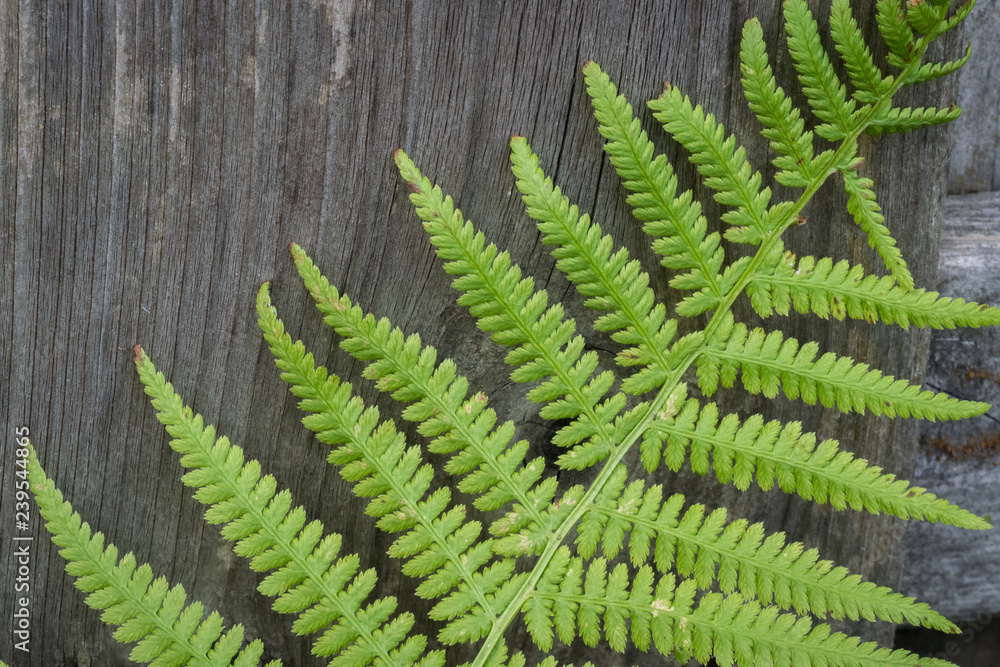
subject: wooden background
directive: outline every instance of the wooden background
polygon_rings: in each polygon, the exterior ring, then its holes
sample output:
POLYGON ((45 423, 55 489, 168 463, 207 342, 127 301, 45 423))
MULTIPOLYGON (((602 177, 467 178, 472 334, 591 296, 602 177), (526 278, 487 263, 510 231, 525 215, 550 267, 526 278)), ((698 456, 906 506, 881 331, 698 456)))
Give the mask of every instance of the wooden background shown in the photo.
MULTIPOLYGON (((480 334, 461 308, 421 230, 390 158, 402 146, 427 175, 454 196, 464 212, 577 318, 589 342, 610 364, 614 345, 593 333, 580 299, 560 275, 524 213, 507 166, 508 135, 526 135, 557 183, 651 270, 659 298, 677 300, 624 203, 624 193, 604 156, 579 71, 586 59, 597 60, 641 112, 646 127, 715 220, 719 213, 678 148, 667 143, 643 106, 668 79, 726 122, 768 180, 774 171, 738 84, 738 42, 744 20, 760 16, 780 83, 797 92, 785 57, 778 3, 762 1, 535 2, 214 1, 130 2, 0 0, 0 204, 2 208, 0 344, 0 423, 0 572, 12 574, 14 428, 28 426, 44 466, 83 517, 112 541, 258 637, 289 666, 322 664, 253 590, 257 580, 201 518, 202 510, 178 481, 180 468, 134 374, 130 349, 138 341, 189 403, 294 492, 297 500, 381 574, 379 591, 409 599, 415 586, 384 553, 392 539, 378 532, 307 431, 257 332, 252 300, 261 282, 271 279, 274 302, 292 334, 304 339, 319 361, 354 382, 366 401, 376 396, 311 307, 286 253, 290 241, 302 244, 333 282, 366 307, 456 359, 462 371, 543 450, 551 431, 507 378, 501 350, 480 334)), ((657 477, 671 489, 783 531, 880 584, 898 584, 903 522, 856 513, 838 513, 775 492, 743 494, 682 472, 657 477)), ((863 145, 865 175, 875 179, 880 202, 920 285, 934 285, 951 129, 936 128, 863 145)), ((73 587, 34 513, 31 658, 14 653, 7 631, 0 640, 0 658, 16 666, 124 665, 126 654, 73 587)), ((796 420, 901 476, 912 472, 917 427, 913 421, 855 417, 727 392, 720 397, 731 409, 796 420)), ((928 332, 794 317, 776 322, 791 334, 918 382, 928 353, 928 332)), ((792 248, 876 266, 873 254, 845 211, 845 196, 832 182, 806 212, 809 222, 788 234, 792 248)), ((948 105, 956 96, 954 76, 903 94, 906 105, 948 105)), ((892 626, 846 625, 868 638, 891 642, 892 626)), ((868 35, 874 35, 873 1, 853 3, 868 35)), ((964 45, 958 34, 946 38, 935 54, 954 58, 964 45)), ((633 664, 643 659, 632 654, 593 658, 602 664, 633 664)), ((6 583, 0 601, 5 629, 14 606, 6 583)), ((577 646, 556 651, 567 662, 591 654, 577 646)), ((399 406, 379 400, 384 415, 399 416, 399 406)), ((514 648, 526 641, 520 628, 508 636, 514 648)), ((812 2, 824 26, 827 2, 812 2)), ((429 604, 408 605, 420 618, 429 604)))

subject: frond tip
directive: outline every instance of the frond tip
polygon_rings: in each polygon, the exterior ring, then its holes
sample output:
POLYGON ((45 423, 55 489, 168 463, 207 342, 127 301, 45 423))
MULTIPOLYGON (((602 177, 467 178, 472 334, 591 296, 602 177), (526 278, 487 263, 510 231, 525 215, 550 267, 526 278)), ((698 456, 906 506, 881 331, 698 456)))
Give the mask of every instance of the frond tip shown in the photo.
MULTIPOLYGON (((86 604, 102 613, 102 620, 107 624, 119 626, 113 635, 119 643, 136 643, 129 657, 133 662, 154 664, 256 667, 264 651, 262 642, 257 639, 244 647, 244 627, 237 625, 224 632, 224 621, 216 611, 206 617, 201 602, 187 603, 186 593, 181 585, 170 587, 164 577, 154 578, 149 564, 138 565, 132 553, 119 558, 117 549, 112 543, 105 546, 103 534, 93 532, 45 474, 32 447, 29 457, 29 483, 54 544, 61 547, 60 554, 67 562, 66 572, 75 577, 75 586, 87 594, 86 604)), ((268 662, 266 667, 280 667, 281 661, 268 662)))
POLYGON ((258 461, 245 462, 242 449, 231 444, 226 437, 216 437, 214 427, 205 425, 200 415, 194 414, 138 346, 134 353, 138 373, 159 419, 173 438, 169 445, 181 455, 181 464, 190 470, 181 479, 186 485, 196 488, 195 499, 208 506, 205 517, 209 523, 224 525, 221 536, 235 543, 235 554, 249 559, 252 570, 269 573, 257 588, 262 594, 276 598, 273 607, 277 612, 298 614, 291 630, 298 635, 320 633, 313 646, 316 655, 333 657, 333 667, 366 667, 377 661, 386 667, 441 667, 444 653, 436 651, 425 654, 426 637, 409 633, 415 619, 407 612, 390 619, 396 607, 396 598, 385 597, 362 606, 376 584, 375 570, 359 571, 359 557, 354 553, 338 559, 342 538, 336 534, 325 535, 320 521, 307 522, 303 507, 293 507, 290 491, 278 491, 274 477, 262 474, 258 461))

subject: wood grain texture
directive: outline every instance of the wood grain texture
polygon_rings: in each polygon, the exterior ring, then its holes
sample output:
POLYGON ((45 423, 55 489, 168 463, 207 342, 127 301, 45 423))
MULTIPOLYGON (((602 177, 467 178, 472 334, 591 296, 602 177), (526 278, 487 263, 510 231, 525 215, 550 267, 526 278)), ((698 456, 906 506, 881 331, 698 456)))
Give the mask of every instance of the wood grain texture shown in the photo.
MULTIPOLYGON (((973 512, 1000 517, 1000 408, 1000 342, 994 330, 961 328, 933 332, 926 384, 961 398, 989 402, 995 406, 987 414, 970 420, 923 425, 921 450, 914 475, 914 484, 938 488, 945 496, 973 512)), ((950 619, 969 620, 1000 612, 1000 531, 962 531, 914 523, 907 526, 906 564, 901 591, 925 599, 950 619)), ((940 293, 992 304, 1000 303, 1000 192, 947 197, 944 202, 945 226, 941 246, 938 285, 940 293)))
MULTIPOLYGON (((24 2, 0 0, 0 131, 3 285, 0 374, 2 477, 0 481, 0 544, 11 540, 13 431, 27 425, 47 471, 92 526, 258 638, 289 665, 322 664, 253 591, 257 579, 200 519, 202 511, 178 482, 179 466, 134 374, 130 349, 138 341, 191 405, 267 469, 381 576, 379 591, 410 600, 415 586, 385 554, 391 539, 375 531, 360 502, 325 461, 325 450, 310 437, 257 332, 252 300, 261 282, 271 279, 274 303, 287 325, 333 371, 354 382, 366 401, 376 396, 311 307, 286 253, 289 241, 300 243, 333 281, 361 304, 452 357, 501 414, 518 422, 518 437, 545 438, 551 434, 504 372, 503 352, 480 334, 455 297, 410 207, 390 155, 399 146, 554 298, 565 299, 590 343, 610 366, 614 347, 584 323, 592 321, 525 217, 507 165, 507 139, 512 132, 528 137, 550 175, 651 270, 659 298, 677 300, 633 219, 602 147, 579 74, 585 60, 597 60, 640 111, 647 128, 716 221, 720 212, 679 149, 666 141, 643 106, 669 79, 725 122, 769 181, 774 171, 738 84, 737 50, 742 22, 759 15, 773 54, 784 50, 778 3, 759 0, 519 3, 346 0, 242 3, 219 0, 24 2)), ((814 506, 776 492, 744 494, 683 472, 658 476, 668 489, 782 531, 881 584, 898 584, 902 521, 814 506)), ((934 284, 940 221, 937 208, 946 183, 949 129, 938 128, 864 144, 864 175, 874 178, 882 207, 919 284, 934 284)), ((27 658, 0 641, 0 657, 16 666, 123 665, 127 654, 63 574, 63 563, 41 530, 36 513, 32 563, 32 653, 27 658)), ((912 471, 916 425, 912 421, 857 417, 729 392, 720 397, 731 409, 796 420, 895 473, 912 471)), ((919 383, 928 348, 927 332, 796 317, 775 321, 791 334, 919 383)), ((873 252, 847 215, 842 187, 831 181, 806 212, 808 223, 789 233, 790 248, 877 266, 873 252)), ((904 93, 907 105, 947 105, 956 96, 953 77, 904 93)), ((892 626, 840 625, 887 644, 892 626)), ((785 55, 772 59, 780 84, 798 91, 785 55)), ((645 659, 633 652, 592 658, 602 665, 635 664, 645 659)), ((872 1, 854 6, 873 40, 872 1)), ((955 34, 941 43, 937 56, 958 54, 962 38, 955 34)), ((555 651, 566 662, 591 653, 576 646, 555 651)), ((13 602, 6 589, 0 597, 0 616, 9 620, 13 602)), ((527 643, 522 628, 509 634, 513 647, 527 643)), ((379 400, 384 415, 399 416, 400 407, 379 400)), ((825 26, 828 3, 816 1, 817 17, 825 26)), ((0 573, 15 571, 5 548, 0 573)), ((428 604, 406 604, 421 618, 428 604)))
POLYGON ((1000 0, 977 0, 974 18, 966 27, 966 35, 974 54, 968 65, 959 73, 960 81, 958 104, 963 110, 962 116, 955 122, 953 150, 949 176, 949 193, 960 194, 1000 190, 1000 77, 1000 49, 997 45, 997 37, 1000 33, 1000 0))

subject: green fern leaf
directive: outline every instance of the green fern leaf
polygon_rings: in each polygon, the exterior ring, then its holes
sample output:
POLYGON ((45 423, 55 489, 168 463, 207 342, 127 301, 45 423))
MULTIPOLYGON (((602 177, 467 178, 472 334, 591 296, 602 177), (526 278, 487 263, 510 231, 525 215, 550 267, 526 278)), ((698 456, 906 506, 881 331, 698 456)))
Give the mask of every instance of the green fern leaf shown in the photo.
POLYGON ((881 73, 874 63, 868 48, 852 14, 849 0, 833 0, 830 19, 831 35, 834 41, 836 49, 843 59, 852 83, 856 90, 853 96, 859 103, 873 105, 879 103, 885 94, 890 93, 895 82, 891 79, 883 80, 881 73))
MULTIPOLYGON (((606 559, 596 558, 587 566, 584 578, 578 573, 585 568, 580 558, 569 558, 567 547, 561 547, 561 557, 554 558, 546 575, 547 586, 536 589, 533 598, 543 598, 543 610, 565 609, 576 616, 576 630, 586 645, 594 646, 600 641, 602 628, 606 640, 615 650, 623 650, 630 639, 641 651, 653 645, 664 655, 672 655, 683 664, 692 658, 704 664, 714 657, 718 664, 754 667, 765 664, 784 665, 808 664, 865 667, 876 665, 949 666, 947 661, 922 658, 906 651, 877 648, 874 643, 860 644, 857 639, 831 632, 829 626, 819 624, 814 626, 806 619, 780 613, 776 607, 765 607, 738 594, 707 593, 695 602, 697 586, 691 579, 678 581, 672 573, 655 580, 648 566, 630 574, 625 564, 619 564, 609 573, 606 559)), ((536 634, 543 636, 551 631, 552 620, 543 613, 533 611, 536 634)), ((563 634, 575 631, 570 624, 560 619, 563 634)), ((533 600, 530 607, 534 610, 540 609, 533 600)))
POLYGON ((944 19, 935 34, 940 35, 951 30, 966 19, 976 4, 976 0, 966 0, 966 2, 951 16, 944 19))
POLYGON ((873 121, 866 130, 870 134, 875 136, 885 133, 906 133, 915 129, 951 122, 959 117, 962 113, 962 109, 953 105, 945 109, 928 108, 906 109, 895 108, 891 109, 883 116, 873 121))
MULTIPOLYGON (((377 408, 366 409, 360 398, 351 396, 351 387, 321 367, 316 368, 301 342, 292 342, 270 303, 266 282, 258 294, 259 325, 284 379, 300 399, 300 407, 311 414, 302 421, 323 443, 342 446, 331 453, 330 462, 343 467, 341 473, 349 481, 358 482, 354 492, 361 497, 374 497, 366 512, 379 519, 378 526, 389 533, 403 533, 390 548, 390 556, 408 559, 403 570, 407 575, 425 579, 416 593, 429 599, 445 596, 431 611, 432 619, 453 621, 441 631, 440 639, 447 644, 475 640, 490 632, 497 620, 492 604, 503 584, 509 584, 515 562, 505 559, 487 566, 493 558, 493 540, 480 538, 481 523, 467 520, 465 505, 451 505, 451 490, 443 487, 427 495, 433 476, 433 467, 423 461, 419 446, 407 447, 390 420, 379 424, 377 408)), ((378 325, 387 335, 391 326, 385 320, 378 325)))
POLYGON ((596 63, 588 62, 584 68, 585 79, 601 134, 608 140, 605 149, 625 188, 632 192, 628 199, 637 219, 645 222, 643 230, 655 239, 652 249, 663 257, 662 264, 669 269, 686 272, 678 274, 670 283, 677 289, 697 290, 695 294, 684 299, 677 307, 678 314, 692 316, 715 308, 721 300, 724 292, 718 281, 724 256, 717 231, 707 235, 707 222, 701 214, 701 205, 686 191, 675 197, 677 184, 672 168, 663 156, 653 157, 653 146, 633 115, 632 107, 596 63))
POLYGON ((907 81, 907 83, 920 83, 936 79, 951 74, 955 72, 966 64, 971 56, 971 44, 970 42, 963 57, 957 60, 939 63, 927 63, 921 66, 907 81))
POLYGON ((887 58, 888 62, 895 67, 904 68, 917 54, 912 31, 907 22, 901 0, 878 0, 876 7, 876 17, 879 30, 889 50, 887 58))
MULTIPOLYGON (((934 35, 943 17, 940 8, 931 3, 920 1, 908 2, 907 6, 906 17, 908 24, 918 33, 924 35, 934 35)), ((948 7, 944 7, 945 13, 948 7)))
POLYGON ((747 289, 759 315, 766 318, 773 312, 786 316, 793 307, 799 313, 812 312, 824 319, 831 317, 840 320, 849 317, 874 323, 880 321, 906 328, 910 325, 935 328, 976 327, 1000 325, 1000 309, 957 298, 941 297, 936 292, 920 289, 908 290, 895 284, 894 278, 865 274, 862 265, 851 265, 845 260, 835 263, 829 257, 818 260, 810 256, 800 258, 796 267, 795 257, 789 253, 770 275, 757 274, 747 289))
POLYGON ((855 109, 855 102, 846 98, 846 89, 837 76, 820 42, 816 21, 804 0, 786 0, 783 5, 789 50, 808 102, 815 116, 823 122, 815 128, 816 135, 831 141, 842 139, 849 135, 854 124, 852 119, 855 109))
POLYGON ((649 276, 639 268, 638 262, 629 260, 627 251, 622 247, 612 254, 613 242, 609 236, 602 235, 600 227, 586 216, 581 216, 538 167, 538 159, 523 138, 515 137, 512 141, 512 167, 529 216, 537 220, 545 244, 558 246, 553 252, 558 267, 588 300, 585 304, 592 308, 611 312, 595 321, 594 328, 600 331, 613 332, 612 339, 624 345, 634 345, 618 355, 620 363, 626 359, 629 366, 641 365, 650 367, 647 376, 654 375, 663 383, 669 381, 673 370, 667 358, 667 351, 676 331, 676 322, 665 318, 665 308, 658 304, 654 307, 654 296, 649 286, 649 276))
MULTIPOLYGON (((547 526, 551 519, 542 510, 555 496, 555 478, 548 478, 540 484, 545 467, 542 457, 524 462, 528 443, 522 440, 512 444, 514 425, 509 420, 496 429, 496 413, 487 406, 487 396, 481 392, 468 396, 468 380, 456 372, 455 364, 450 359, 436 364, 437 354, 433 347, 421 347, 419 336, 410 337, 367 314, 334 288, 301 248, 293 244, 291 248, 293 258, 305 285, 325 319, 344 339, 340 346, 360 360, 372 363, 363 372, 381 391, 388 392, 397 400, 411 403, 403 413, 404 419, 420 422, 419 432, 432 439, 428 447, 431 452, 453 455, 444 468, 451 474, 466 476, 457 484, 460 491, 478 495, 474 506, 483 511, 497 510, 514 501, 517 520, 511 520, 510 515, 494 524, 490 531, 497 536, 507 535, 530 525, 547 526)), ((266 317, 269 306, 265 291, 261 303, 266 317)))
MULTIPOLYGON (((642 479, 627 485, 627 470, 621 465, 595 502, 595 511, 584 517, 578 530, 577 551, 585 560, 593 557, 599 544, 604 558, 613 560, 623 547, 627 534, 631 565, 639 567, 647 562, 652 549, 656 568, 661 574, 676 570, 681 576, 693 578, 701 590, 708 590, 716 583, 724 594, 739 592, 746 598, 821 617, 830 614, 834 619, 885 618, 957 633, 957 628, 924 603, 918 603, 888 589, 867 582, 826 560, 819 560, 816 549, 806 550, 800 543, 786 543, 782 533, 765 536, 763 524, 750 524, 742 519, 727 524, 724 507, 705 515, 704 505, 692 505, 683 512, 685 498, 677 493, 664 501, 659 484, 646 489, 642 479)), ((904 492, 898 498, 907 501, 904 492)))
POLYGON ((575 322, 564 319, 561 303, 548 308, 545 291, 534 292, 531 278, 521 279, 520 269, 511 262, 506 252, 500 252, 468 223, 450 199, 423 177, 406 154, 397 150, 396 162, 404 179, 410 184, 411 198, 440 257, 446 261, 445 271, 459 276, 452 285, 464 293, 459 299, 479 321, 480 328, 491 333, 494 341, 514 349, 506 357, 507 364, 520 367, 511 372, 511 379, 517 382, 541 382, 526 395, 532 401, 546 404, 540 414, 545 419, 572 419, 570 426, 563 428, 554 440, 557 445, 574 448, 559 458, 560 466, 573 469, 589 467, 604 459, 635 425, 635 419, 623 412, 626 401, 623 393, 614 393, 605 398, 613 383, 611 372, 594 373, 599 359, 594 351, 583 353, 584 339, 575 333, 575 322))
MULTIPOLYGON (((76 578, 75 587, 88 594, 86 604, 102 613, 104 623, 120 626, 113 635, 120 643, 137 643, 129 657, 136 663, 220 666, 258 666, 265 647, 258 639, 241 649, 244 633, 242 625, 236 625, 223 634, 223 620, 216 611, 205 617, 203 606, 198 601, 186 606, 186 595, 182 586, 169 587, 164 577, 154 579, 149 564, 137 565, 131 552, 119 559, 117 547, 109 543, 106 547, 102 533, 92 533, 42 469, 35 452, 31 447, 28 461, 29 483, 54 544, 62 548, 60 554, 67 562, 66 571, 76 578)), ((280 667, 281 661, 268 662, 266 667, 280 667)))
POLYGON ((787 338, 778 330, 768 334, 759 328, 750 331, 741 323, 733 323, 731 316, 698 362, 699 385, 707 396, 713 394, 719 382, 725 387, 732 387, 738 372, 742 374, 743 385, 751 393, 761 393, 770 398, 776 396, 779 388, 791 399, 799 398, 811 405, 819 402, 825 407, 836 407, 844 412, 855 411, 863 414, 866 409, 877 415, 912 417, 933 420, 963 419, 981 414, 990 408, 988 404, 954 399, 944 394, 922 391, 919 387, 883 374, 849 358, 827 353, 816 359, 819 345, 811 342, 801 346, 794 338, 787 338))
POLYGON ((693 106, 689 98, 668 84, 662 95, 648 104, 667 132, 691 153, 691 161, 706 180, 705 184, 718 192, 714 198, 722 204, 737 208, 722 215, 722 220, 733 226, 725 235, 729 241, 759 245, 772 228, 767 209, 771 195, 770 187, 761 189, 762 179, 760 173, 754 170, 746 159, 745 149, 737 145, 734 137, 725 135, 724 127, 716 122, 713 114, 706 115, 700 106, 693 106))
POLYGON ((688 456, 689 446, 691 467, 696 474, 707 474, 711 464, 720 483, 733 483, 741 490, 748 489, 754 476, 762 490, 770 490, 776 478, 781 490, 820 503, 829 503, 838 509, 867 509, 873 513, 884 512, 906 519, 910 517, 976 529, 986 528, 988 524, 978 517, 903 481, 890 474, 883 474, 880 468, 839 450, 837 440, 827 440, 817 444, 815 434, 802 432, 800 423, 765 422, 761 416, 755 415, 741 423, 736 415, 728 414, 721 419, 715 403, 700 404, 696 399, 688 399, 679 406, 676 415, 652 422, 643 436, 643 462, 651 472, 657 468, 661 456, 671 470, 677 471, 688 456))
POLYGON ((434 650, 425 656, 426 638, 419 634, 406 637, 415 619, 408 612, 388 621, 397 604, 394 598, 382 598, 362 608, 377 579, 372 569, 357 575, 358 559, 355 554, 336 560, 342 539, 336 533, 322 537, 323 527, 317 520, 308 524, 302 507, 292 509, 290 492, 276 492, 275 479, 262 475, 257 461, 244 462, 243 452, 224 437, 216 438, 214 427, 204 425, 200 415, 194 415, 144 353, 136 347, 136 368, 160 420, 173 437, 169 445, 181 455, 181 464, 190 470, 182 478, 185 484, 196 488, 195 499, 210 506, 205 515, 209 523, 224 523, 221 536, 235 543, 236 554, 251 559, 251 568, 259 572, 271 571, 259 586, 260 593, 277 598, 273 606, 278 612, 300 614, 291 629, 298 635, 322 632, 313 645, 316 655, 335 656, 331 664, 337 667, 364 667, 378 660, 384 665, 438 667, 443 664, 443 653, 434 650))
POLYGON ((814 176, 813 135, 811 131, 804 131, 804 122, 801 118, 798 109, 792 107, 791 101, 776 83, 768 59, 761 26, 757 19, 751 19, 744 24, 741 42, 741 81, 750 106, 765 129, 761 132, 765 138, 769 139, 771 148, 779 155, 772 162, 780 170, 774 177, 778 182, 789 187, 805 187, 814 176))
POLYGON ((884 218, 876 201, 871 179, 860 177, 853 169, 842 169, 841 173, 848 196, 847 210, 854 216, 856 222, 867 235, 869 244, 878 254, 894 278, 906 289, 913 289, 913 279, 896 245, 895 241, 884 224, 884 218))

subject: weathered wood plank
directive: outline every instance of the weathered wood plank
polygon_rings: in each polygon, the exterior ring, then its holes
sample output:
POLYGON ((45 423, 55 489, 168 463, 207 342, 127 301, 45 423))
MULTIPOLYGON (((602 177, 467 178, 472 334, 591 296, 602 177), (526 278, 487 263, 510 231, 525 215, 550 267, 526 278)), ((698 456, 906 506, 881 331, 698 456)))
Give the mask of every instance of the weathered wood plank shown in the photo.
MULTIPOLYGON (((925 381, 928 386, 965 399, 984 401, 995 405, 986 415, 969 420, 925 425, 914 477, 915 484, 930 488, 971 511, 1000 518, 1000 406, 1000 339, 992 329, 958 329, 933 332, 930 359, 925 381)), ((905 566, 901 592, 924 599, 946 616, 959 620, 974 619, 986 613, 1000 613, 1000 531, 971 532, 913 522, 907 526, 905 566)), ((941 241, 938 288, 942 295, 963 297, 988 304, 1000 304, 1000 191, 945 198, 945 227, 941 241)))
POLYGON ((973 20, 966 26, 966 36, 973 48, 973 57, 960 73, 958 104, 963 110, 962 116, 955 122, 953 147, 949 178, 949 193, 960 194, 1000 190, 1000 88, 996 74, 1000 69, 1000 50, 997 46, 997 37, 1000 33, 1000 0, 978 0, 973 20))
MULTIPOLYGON (((308 435, 256 332, 252 298, 261 281, 272 280, 275 304, 287 323, 333 371, 355 382, 366 401, 376 397, 311 308, 286 255, 290 240, 303 244, 332 280, 360 303, 450 355, 497 409, 518 421, 519 437, 544 438, 548 428, 507 379, 500 351, 482 336, 460 308, 423 236, 389 156, 403 146, 428 175, 444 186, 491 240, 502 245, 582 323, 591 321, 526 220, 507 168, 507 137, 514 131, 529 138, 552 177, 653 272, 659 298, 677 300, 626 207, 623 191, 605 160, 578 70, 586 59, 598 60, 635 104, 652 135, 717 221, 720 211, 677 147, 668 145, 642 105, 668 80, 725 121, 769 180, 767 148, 739 90, 737 52, 742 21, 760 15, 769 44, 783 49, 779 2, 741 1, 602 3, 384 2, 348 0, 243 3, 222 1, 18 3, 0 1, 0 166, 4 303, 0 321, 1 421, 0 542, 9 545, 13 497, 8 469, 14 427, 28 426, 46 468, 90 524, 247 630, 292 665, 316 665, 307 640, 289 638, 288 623, 251 592, 257 580, 200 520, 201 510, 177 481, 178 465, 134 375, 128 350, 138 341, 191 404, 269 470, 381 575, 380 590, 409 600, 415 586, 385 554, 391 539, 374 531, 362 508, 308 435)), ((833 511, 773 492, 741 494, 684 472, 658 480, 713 507, 725 503, 750 520, 761 520, 884 585, 898 582, 901 521, 833 511)), ((949 130, 938 128, 864 144, 865 174, 876 181, 881 203, 920 284, 933 284, 939 221, 934 215, 945 184, 949 130)), ((124 664, 126 654, 66 579, 56 551, 38 530, 32 560, 32 654, 26 659, 0 643, 0 659, 41 666, 124 664)), ((801 421, 862 456, 905 476, 913 463, 914 422, 854 417, 724 391, 721 399, 734 409, 801 421)), ((796 317, 782 323, 790 333, 841 354, 852 353, 896 376, 919 379, 929 340, 926 333, 796 317)), ((832 182, 806 212, 810 223, 791 232, 787 247, 875 266, 875 257, 845 211, 843 192, 832 182)), ((944 79, 906 94, 914 105, 948 104, 954 97, 954 79, 944 79)), ((871 0, 855 3, 869 37, 875 35, 871 0)), ((889 640, 891 628, 847 625, 872 639, 889 640)), ((785 89, 798 90, 783 55, 775 71, 785 89)), ((596 656, 599 664, 635 664, 638 656, 596 656)), ((581 325, 594 349, 607 350, 610 344, 581 325)), ((958 34, 942 45, 942 54, 959 52, 958 34)), ((12 600, 0 594, 0 616, 10 618, 12 600)), ((557 654, 566 661, 588 653, 575 647, 557 654)), ((0 572, 13 572, 10 552, 3 551, 0 572)), ((825 25, 828 3, 816 0, 818 19, 825 25)), ((399 416, 399 407, 382 401, 383 415, 399 416)), ((422 618, 428 604, 406 605, 422 618)))

